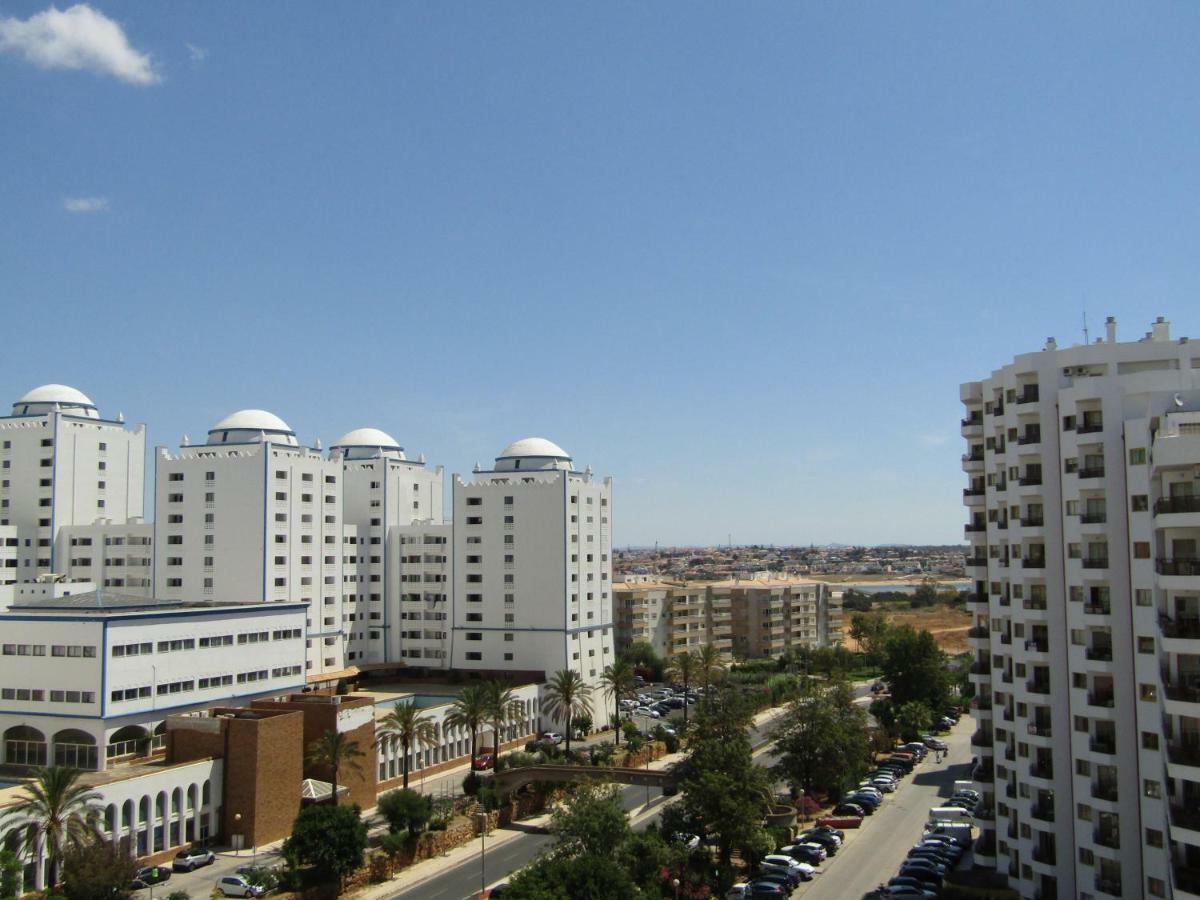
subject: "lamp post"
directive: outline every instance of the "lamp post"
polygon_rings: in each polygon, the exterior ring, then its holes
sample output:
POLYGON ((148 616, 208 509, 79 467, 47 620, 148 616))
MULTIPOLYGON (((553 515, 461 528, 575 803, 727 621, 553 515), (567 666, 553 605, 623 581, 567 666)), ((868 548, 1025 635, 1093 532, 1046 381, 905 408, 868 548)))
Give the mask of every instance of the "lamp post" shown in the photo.
POLYGON ((240 832, 240 825, 242 817, 240 813, 235 812, 234 817, 235 828, 237 828, 239 832, 232 836, 235 850, 235 856, 240 856, 240 852, 242 841, 242 836, 240 832))
POLYGON ((679 900, 679 891, 681 882, 679 878, 674 878, 672 881, 672 885, 674 889, 675 896, 675 900, 679 900))
POLYGON ((480 897, 483 897, 486 886, 486 876, 485 855, 486 835, 488 820, 486 812, 477 813, 481 834, 481 884, 480 897))

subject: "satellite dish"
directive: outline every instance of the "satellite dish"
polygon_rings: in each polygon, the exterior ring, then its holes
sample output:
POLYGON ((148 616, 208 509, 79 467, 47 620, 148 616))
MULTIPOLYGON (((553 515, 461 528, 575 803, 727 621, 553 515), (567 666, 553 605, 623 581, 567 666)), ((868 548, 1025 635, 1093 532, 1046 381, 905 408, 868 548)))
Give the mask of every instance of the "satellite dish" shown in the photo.
POLYGON ((1177 408, 1181 408, 1185 405, 1182 397, 1180 393, 1175 393, 1173 397, 1173 402, 1177 408))

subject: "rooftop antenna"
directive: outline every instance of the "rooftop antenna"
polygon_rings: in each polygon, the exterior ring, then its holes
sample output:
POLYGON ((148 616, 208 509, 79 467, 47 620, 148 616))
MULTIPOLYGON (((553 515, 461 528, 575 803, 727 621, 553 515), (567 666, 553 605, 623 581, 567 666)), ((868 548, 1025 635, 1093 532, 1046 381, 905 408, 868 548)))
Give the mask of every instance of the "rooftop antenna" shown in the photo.
POLYGON ((1084 343, 1086 346, 1090 342, 1088 325, 1087 324, 1086 309, 1083 312, 1083 327, 1084 343))

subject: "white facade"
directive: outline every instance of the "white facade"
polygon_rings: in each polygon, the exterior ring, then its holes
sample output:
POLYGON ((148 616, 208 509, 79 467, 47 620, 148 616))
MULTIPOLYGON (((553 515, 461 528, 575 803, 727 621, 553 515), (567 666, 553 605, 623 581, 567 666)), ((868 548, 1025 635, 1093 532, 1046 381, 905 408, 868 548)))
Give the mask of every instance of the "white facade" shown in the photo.
MULTIPOLYGON (((408 607, 405 603, 411 574, 419 580, 426 574, 421 560, 432 553, 445 580, 447 547, 427 552, 407 546, 408 538, 418 540, 443 528, 443 468, 427 469, 423 459, 409 461, 402 447, 389 435, 375 428, 360 428, 346 434, 331 447, 331 460, 341 460, 342 476, 344 618, 347 635, 346 664, 361 667, 397 663, 403 656, 401 631, 407 631, 408 607)), ((440 584, 440 606, 430 608, 445 617, 448 584, 440 584)), ((443 621, 439 631, 447 631, 443 621)))
POLYGON ((963 385, 965 453, 968 571, 976 583, 970 639, 978 656, 970 675, 977 688, 976 777, 996 818, 979 822, 985 829, 975 860, 1004 870, 1023 896, 1200 896, 1200 664, 1200 563, 1196 563, 1200 516, 1200 345, 1170 340, 1168 324, 1160 319, 1141 342, 1116 343, 1116 324, 1110 319, 1107 338, 1090 345, 1024 354, 983 381, 963 385))
POLYGON ((149 597, 153 589, 153 525, 137 517, 124 522, 101 519, 90 525, 69 525, 60 529, 56 541, 56 558, 59 571, 71 582, 88 582, 126 594, 149 597))
POLYGON ((73 585, 29 585, 0 616, 0 763, 22 765, 70 765, 85 769, 104 769, 110 761, 136 753, 140 743, 162 738, 167 714, 300 689, 304 684, 305 609, 299 604, 180 604, 97 591, 64 595, 73 585))
POLYGON ((276 416, 261 410, 240 410, 210 429, 206 445, 182 447, 177 455, 158 448, 155 479, 154 566, 155 596, 197 602, 211 601, 264 602, 297 601, 308 606, 308 676, 334 674, 345 668, 345 643, 342 550, 342 461, 327 459, 320 450, 299 446, 293 431, 276 416))
POLYGON ((2 581, 34 581, 39 575, 64 571, 56 539, 62 527, 88 525, 103 517, 119 523, 143 515, 145 428, 140 424, 130 431, 121 420, 104 420, 91 400, 76 389, 61 385, 47 385, 31 390, 14 404, 11 416, 0 418, 0 534, 8 551, 9 534, 2 531, 6 526, 16 530, 16 579, 6 567, 2 581))
POLYGON ((471 482, 456 476, 453 483, 454 532, 453 553, 454 595, 452 653, 453 668, 499 671, 544 672, 548 677, 558 670, 571 668, 594 686, 605 667, 615 659, 611 596, 611 479, 596 480, 590 470, 576 473, 566 452, 545 439, 533 438, 515 442, 499 455, 492 471, 476 471, 471 482))

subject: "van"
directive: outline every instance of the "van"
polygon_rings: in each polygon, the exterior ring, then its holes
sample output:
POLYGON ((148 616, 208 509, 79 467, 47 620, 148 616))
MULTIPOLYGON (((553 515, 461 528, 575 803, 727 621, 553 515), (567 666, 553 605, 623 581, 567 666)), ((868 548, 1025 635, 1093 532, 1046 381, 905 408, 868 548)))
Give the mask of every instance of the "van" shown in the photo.
POLYGON ((964 848, 971 846, 973 838, 973 828, 969 822, 963 821, 959 822, 942 822, 932 823, 925 831, 926 835, 938 834, 946 836, 952 839, 960 846, 964 848))
POLYGON ((930 808, 928 822, 949 822, 968 821, 971 817, 971 813, 967 810, 961 807, 953 806, 941 806, 930 808))

